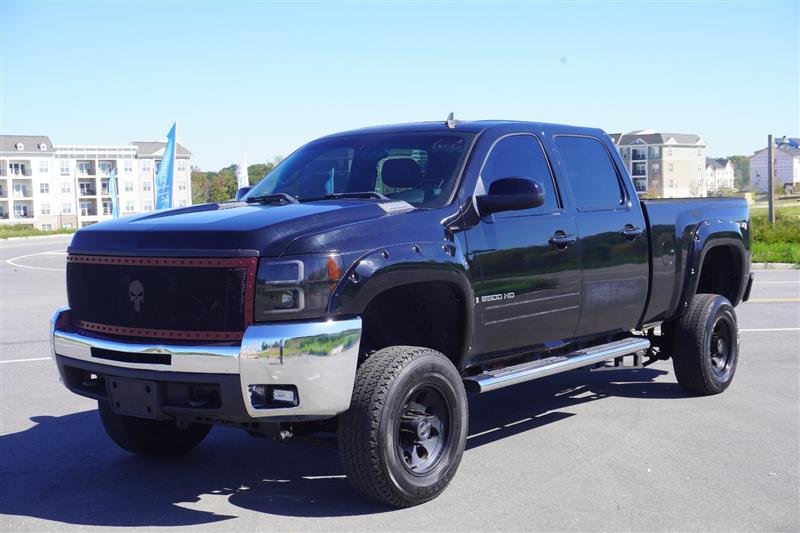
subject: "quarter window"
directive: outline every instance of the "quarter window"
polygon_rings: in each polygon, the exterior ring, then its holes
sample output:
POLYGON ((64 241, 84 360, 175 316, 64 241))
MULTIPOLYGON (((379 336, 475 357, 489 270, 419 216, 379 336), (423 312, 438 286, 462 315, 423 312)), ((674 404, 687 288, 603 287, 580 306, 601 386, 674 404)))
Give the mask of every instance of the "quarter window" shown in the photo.
POLYGON ((624 201, 624 195, 618 175, 606 148, 599 140, 590 137, 560 136, 555 138, 557 146, 575 197, 577 208, 581 210, 610 209, 618 208, 624 201))
POLYGON ((535 136, 527 134, 506 136, 495 144, 487 158, 481 171, 481 178, 485 192, 488 192, 492 183, 499 179, 510 177, 522 177, 538 180, 542 185, 545 192, 545 199, 542 206, 526 211, 509 213, 508 216, 520 216, 518 214, 547 212, 558 209, 559 204, 553 179, 546 157, 540 142, 535 136))

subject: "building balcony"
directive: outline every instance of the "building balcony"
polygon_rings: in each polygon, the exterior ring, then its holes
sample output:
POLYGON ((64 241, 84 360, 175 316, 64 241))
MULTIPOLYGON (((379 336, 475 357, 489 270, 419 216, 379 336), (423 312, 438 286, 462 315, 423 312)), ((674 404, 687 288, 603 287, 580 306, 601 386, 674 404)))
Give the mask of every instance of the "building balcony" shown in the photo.
POLYGON ((0 211, 0 220, 8 220, 9 218, 9 213, 0 211))
POLYGON ((633 182, 634 182, 635 189, 637 193, 646 193, 648 190, 648 184, 646 179, 638 178, 634 178, 633 182))
POLYGON ((85 217, 88 216, 96 216, 98 211, 94 208, 81 208, 79 211, 80 215, 85 217))
POLYGON ((647 159, 647 152, 646 150, 642 150, 634 149, 631 153, 631 160, 634 161, 643 161, 647 159))
POLYGON ((13 198, 16 199, 32 199, 33 195, 31 189, 25 189, 21 190, 15 190, 13 194, 13 198))
POLYGON ((84 197, 95 196, 96 194, 96 189, 87 187, 81 187, 79 191, 79 196, 84 197))

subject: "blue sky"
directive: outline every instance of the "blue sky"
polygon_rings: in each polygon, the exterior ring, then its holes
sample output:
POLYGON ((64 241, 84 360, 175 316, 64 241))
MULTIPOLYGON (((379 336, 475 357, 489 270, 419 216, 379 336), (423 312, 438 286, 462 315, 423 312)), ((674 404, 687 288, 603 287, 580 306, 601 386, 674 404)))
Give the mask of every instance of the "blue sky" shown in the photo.
POLYGON ((611 132, 646 128, 699 134, 709 143, 709 155, 749 154, 766 144, 766 133, 800 135, 800 2, 434 2, 138 2, 18 2, 0 0, 0 132, 49 135, 56 144, 118 143, 163 138, 174 120, 178 123, 178 138, 195 153, 194 164, 210 171, 240 160, 245 151, 250 164, 287 154, 301 144, 323 134, 374 124, 444 119, 450 110, 463 119, 503 118, 597 126, 611 132))

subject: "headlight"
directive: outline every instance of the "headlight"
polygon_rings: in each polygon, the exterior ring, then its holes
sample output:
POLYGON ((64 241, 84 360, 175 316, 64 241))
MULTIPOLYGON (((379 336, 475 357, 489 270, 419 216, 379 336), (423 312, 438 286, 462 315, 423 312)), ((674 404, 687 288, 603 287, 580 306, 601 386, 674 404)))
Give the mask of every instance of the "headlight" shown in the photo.
POLYGON ((331 293, 335 288, 342 274, 341 258, 337 255, 302 256, 296 259, 286 260, 265 258, 260 260, 257 275, 255 306, 255 321, 266 321, 320 316, 325 313, 331 293))

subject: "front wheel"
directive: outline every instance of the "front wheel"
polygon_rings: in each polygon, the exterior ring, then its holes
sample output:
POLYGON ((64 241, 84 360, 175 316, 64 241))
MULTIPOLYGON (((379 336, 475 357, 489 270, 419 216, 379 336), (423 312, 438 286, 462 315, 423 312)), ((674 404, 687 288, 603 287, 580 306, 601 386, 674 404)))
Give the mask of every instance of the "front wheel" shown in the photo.
POLYGON ((98 407, 101 421, 107 433, 116 444, 127 451, 138 455, 156 457, 183 454, 197 446, 209 433, 211 426, 205 424, 191 423, 184 427, 179 427, 175 422, 144 419, 118 414, 113 411, 109 402, 105 400, 99 400, 98 407))
POLYGON ((737 366, 739 351, 737 318, 733 306, 726 297, 714 294, 696 294, 692 300, 686 313, 680 320, 675 329, 673 364, 678 382, 686 391, 699 395, 709 395, 721 393, 731 384, 737 366))
POLYGON ((462 456, 467 436, 467 399, 460 375, 451 362, 439 352, 426 348, 403 346, 395 346, 380 350, 371 355, 358 369, 350 408, 342 415, 339 426, 339 446, 343 467, 349 480, 356 490, 366 497, 397 507, 413 506, 435 498, 446 488, 456 471, 462 456))

